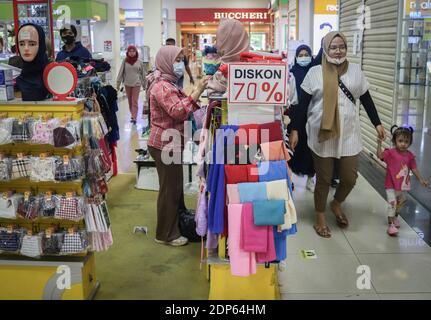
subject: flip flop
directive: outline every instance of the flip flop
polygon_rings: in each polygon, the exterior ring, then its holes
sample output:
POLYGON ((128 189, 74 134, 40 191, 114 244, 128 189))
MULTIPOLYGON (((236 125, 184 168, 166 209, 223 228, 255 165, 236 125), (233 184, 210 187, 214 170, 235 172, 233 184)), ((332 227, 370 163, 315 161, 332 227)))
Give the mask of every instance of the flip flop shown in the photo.
POLYGON ((320 227, 318 227, 314 225, 313 227, 316 233, 320 236, 324 238, 330 238, 331 236, 330 230, 328 226, 320 227))
POLYGON ((341 228, 345 228, 348 227, 349 223, 345 215, 341 210, 341 214, 339 215, 336 214, 334 209, 333 208, 333 202, 331 202, 331 209, 333 213, 335 216, 337 225, 341 228))

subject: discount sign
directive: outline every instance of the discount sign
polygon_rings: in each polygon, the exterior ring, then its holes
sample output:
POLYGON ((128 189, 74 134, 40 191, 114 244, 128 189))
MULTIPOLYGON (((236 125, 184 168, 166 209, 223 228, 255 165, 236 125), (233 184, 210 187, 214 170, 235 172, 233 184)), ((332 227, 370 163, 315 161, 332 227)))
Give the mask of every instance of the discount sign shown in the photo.
POLYGON ((287 65, 283 63, 278 64, 260 63, 231 63, 229 66, 229 85, 228 100, 229 104, 248 104, 271 105, 286 105, 287 99, 287 65))

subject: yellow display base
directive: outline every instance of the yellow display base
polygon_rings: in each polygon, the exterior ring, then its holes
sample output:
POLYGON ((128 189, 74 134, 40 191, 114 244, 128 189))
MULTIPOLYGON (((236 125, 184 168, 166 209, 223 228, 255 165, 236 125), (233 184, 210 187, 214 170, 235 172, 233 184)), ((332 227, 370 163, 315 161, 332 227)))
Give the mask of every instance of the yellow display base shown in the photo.
POLYGON ((268 269, 263 265, 258 265, 256 274, 246 277, 240 277, 231 275, 230 266, 229 264, 213 264, 208 265, 210 282, 210 287, 209 300, 278 300, 280 297, 277 275, 277 268, 272 263, 268 269))
POLYGON ((44 259, 39 260, 19 257, 0 257, 0 282, 1 286, 0 295, 0 300, 77 300, 92 299, 96 293, 99 285, 96 279, 95 268, 95 260, 93 252, 83 257, 50 257, 49 261, 44 259), (70 288, 62 288, 63 277, 68 274, 60 271, 59 266, 66 266, 70 268, 70 288))

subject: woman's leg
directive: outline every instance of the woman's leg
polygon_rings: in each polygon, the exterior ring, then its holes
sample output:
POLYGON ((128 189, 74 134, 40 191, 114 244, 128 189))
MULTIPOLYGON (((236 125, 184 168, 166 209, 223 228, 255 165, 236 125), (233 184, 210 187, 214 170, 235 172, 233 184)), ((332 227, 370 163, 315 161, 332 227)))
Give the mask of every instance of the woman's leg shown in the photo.
POLYGON ((125 86, 126 93, 128 100, 129 109, 131 116, 132 119, 134 119, 132 113, 133 97, 133 87, 125 86))
POLYGON ((334 199, 331 203, 331 208, 337 218, 337 223, 341 226, 347 226, 348 222, 341 208, 341 203, 344 202, 347 197, 355 186, 358 175, 358 156, 349 156, 347 157, 341 157, 339 160, 339 172, 340 182, 338 186, 335 194, 334 199))
POLYGON ((136 122, 137 120, 138 109, 138 105, 140 90, 141 86, 135 86, 137 87, 133 87, 132 94, 132 104, 130 112, 131 110, 132 120, 133 118, 136 122))
POLYGON ((326 224, 325 210, 333 171, 334 163, 333 165, 334 159, 332 158, 325 158, 321 157, 314 153, 313 154, 314 166, 316 173, 316 184, 314 192, 314 199, 316 215, 315 229, 318 234, 324 237, 330 237, 330 231, 326 224))
POLYGON ((181 164, 164 164, 161 155, 161 151, 151 147, 149 147, 150 154, 155 161, 159 179, 159 193, 157 203, 157 220, 156 239, 161 241, 170 242, 180 237, 178 208, 183 186, 183 168, 181 164))

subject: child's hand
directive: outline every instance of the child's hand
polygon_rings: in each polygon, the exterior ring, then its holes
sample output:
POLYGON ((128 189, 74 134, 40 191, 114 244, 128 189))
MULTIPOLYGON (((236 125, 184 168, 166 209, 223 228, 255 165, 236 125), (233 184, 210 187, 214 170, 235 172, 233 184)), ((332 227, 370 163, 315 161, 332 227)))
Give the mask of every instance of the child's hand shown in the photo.
POLYGON ((423 179, 419 182, 423 185, 421 186, 428 187, 429 187, 430 184, 429 181, 423 179))

